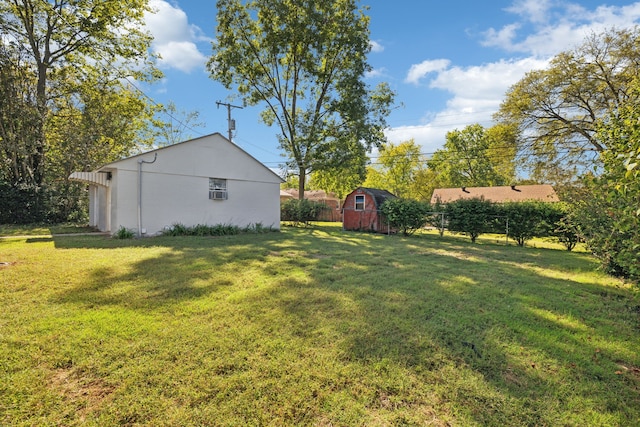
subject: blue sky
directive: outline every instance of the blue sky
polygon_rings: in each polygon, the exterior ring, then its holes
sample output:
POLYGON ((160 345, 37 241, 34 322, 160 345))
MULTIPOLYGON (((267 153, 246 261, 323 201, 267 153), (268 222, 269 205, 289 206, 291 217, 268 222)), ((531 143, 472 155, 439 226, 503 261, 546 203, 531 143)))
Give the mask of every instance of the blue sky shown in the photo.
MULTIPOLYGON (((444 144, 446 132, 475 123, 490 127, 492 114, 497 110, 508 88, 528 71, 545 67, 551 57, 580 43, 587 35, 614 27, 621 28, 636 25, 640 22, 640 2, 589 0, 570 1, 554 0, 495 0, 484 2, 468 0, 368 0, 360 3, 369 6, 371 40, 373 48, 368 59, 374 70, 366 79, 371 86, 385 80, 396 93, 398 106, 388 119, 387 138, 395 144, 413 138, 422 148, 422 152, 428 155, 444 144)), ((216 101, 241 104, 240 100, 208 76, 205 64, 211 52, 211 42, 215 36, 216 13, 214 0, 149 0, 156 13, 146 16, 147 27, 154 37, 153 50, 161 55, 159 66, 166 75, 162 81, 144 88, 145 93, 158 103, 174 102, 179 110, 198 112, 205 125, 190 133, 194 136, 217 132, 227 135, 227 110, 216 106, 216 101)), ((264 126, 259 119, 260 106, 232 110, 237 128, 233 141, 268 166, 276 169, 283 161, 276 139, 277 128, 264 126)))

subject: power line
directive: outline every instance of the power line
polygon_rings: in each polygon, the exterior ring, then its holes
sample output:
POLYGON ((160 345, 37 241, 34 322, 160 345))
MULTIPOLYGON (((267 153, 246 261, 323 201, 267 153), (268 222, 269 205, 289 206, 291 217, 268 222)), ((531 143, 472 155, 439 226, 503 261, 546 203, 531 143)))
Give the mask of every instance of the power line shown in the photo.
POLYGON ((245 107, 233 105, 229 103, 224 103, 220 101, 216 101, 216 105, 220 108, 220 105, 224 106, 227 108, 228 122, 228 138, 231 143, 232 141, 232 131, 235 130, 235 120, 232 119, 231 115, 231 111, 233 108, 242 109, 245 107))

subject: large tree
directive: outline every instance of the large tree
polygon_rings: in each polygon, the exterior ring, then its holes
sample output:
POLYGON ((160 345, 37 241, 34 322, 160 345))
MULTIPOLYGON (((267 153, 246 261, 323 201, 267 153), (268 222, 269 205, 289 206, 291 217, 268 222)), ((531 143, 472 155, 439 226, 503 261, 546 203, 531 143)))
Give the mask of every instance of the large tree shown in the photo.
POLYGON ((33 154, 36 147, 35 141, 40 133, 39 127, 40 123, 35 91, 35 80, 33 71, 24 52, 19 47, 12 43, 0 43, 0 181, 15 183, 32 180, 35 167, 33 154))
POLYGON ((598 159, 597 152, 603 152, 607 147, 603 141, 596 136, 597 121, 614 113, 622 104, 638 102, 638 95, 629 90, 629 84, 640 73, 640 31, 637 27, 631 29, 611 30, 589 36, 581 45, 572 50, 561 53, 554 57, 547 68, 530 72, 509 90, 496 117, 501 122, 515 125, 519 128, 521 156, 527 159, 534 177, 544 180, 556 180, 560 178, 547 176, 547 171, 572 171, 598 159))
POLYGON ((441 186, 448 187, 471 186, 489 186, 511 184, 515 179, 515 135, 508 125, 501 125, 488 129, 478 124, 472 124, 461 130, 455 130, 447 133, 444 148, 436 151, 427 163, 435 181, 441 186))
POLYGON ((397 196, 401 198, 419 200, 427 199, 421 190, 423 190, 415 184, 421 182, 418 178, 423 171, 427 168, 421 158, 420 146, 416 144, 414 140, 409 140, 396 145, 388 143, 381 146, 377 160, 367 168, 367 178, 363 185, 369 187, 385 189, 397 196))
MULTIPOLYGON (((607 147, 601 154, 603 170, 599 177, 586 177, 584 193, 574 197, 571 217, 588 246, 610 272, 640 280, 640 106, 635 102, 628 102, 618 107, 616 113, 598 123, 596 136, 601 144, 607 147)), ((630 96, 640 96, 640 79, 630 86, 630 96)))
MULTIPOLYGON (((46 165, 46 153, 49 147, 46 130, 49 117, 55 113, 53 101, 62 97, 71 97, 76 95, 63 91, 70 86, 63 82, 79 70, 108 69, 112 80, 129 77, 147 79, 157 75, 156 70, 150 66, 148 51, 152 39, 143 30, 143 15, 148 9, 147 0, 130 0, 125 2, 84 0, 5 0, 0 3, 0 29, 3 35, 0 43, 19 47, 26 56, 25 68, 33 72, 33 91, 37 112, 36 133, 29 148, 25 150, 25 173, 19 178, 28 184, 41 185, 45 179, 46 165)), ((18 139, 2 142, 16 146, 22 142, 18 139)))
POLYGON ((277 124, 279 131, 279 141, 289 160, 289 166, 297 171, 300 198, 304 197, 306 177, 312 171, 339 169, 340 165, 353 164, 354 158, 362 165, 366 160, 362 147, 367 149, 382 142, 384 137, 385 120, 394 97, 388 86, 383 84, 372 90, 364 83, 364 74, 371 69, 365 58, 370 49, 368 24, 369 20, 355 0, 329 0, 325 1, 305 0, 217 0, 217 34, 209 64, 210 76, 228 88, 237 90, 247 105, 266 104, 261 118, 269 125, 277 124))
POLYGON ((334 193, 337 198, 342 199, 357 187, 362 184, 364 175, 366 177, 366 165, 363 160, 366 155, 364 147, 357 141, 351 141, 354 149, 353 155, 344 159, 340 163, 332 165, 328 163, 326 167, 313 171, 310 175, 309 188, 323 190, 327 192, 334 193))
POLYGON ((153 112, 157 107, 151 105, 132 87, 123 82, 111 79, 108 71, 100 69, 83 69, 80 73, 63 80, 58 78, 56 83, 64 92, 74 96, 66 96, 51 100, 51 109, 53 113, 49 115, 47 130, 47 174, 51 179, 61 181, 75 171, 90 171, 102 165, 128 156, 146 146, 151 146, 153 135, 142 131, 150 125, 153 112))

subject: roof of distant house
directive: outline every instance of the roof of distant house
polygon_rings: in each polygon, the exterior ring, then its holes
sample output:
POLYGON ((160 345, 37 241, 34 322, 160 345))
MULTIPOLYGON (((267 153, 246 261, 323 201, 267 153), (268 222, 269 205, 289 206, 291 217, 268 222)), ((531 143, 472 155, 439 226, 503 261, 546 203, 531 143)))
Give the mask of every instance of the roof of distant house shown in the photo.
MULTIPOLYGON (((304 198, 310 200, 338 200, 334 193, 328 193, 323 190, 306 190, 304 193, 304 198)), ((281 196, 287 195, 293 198, 298 198, 299 193, 297 189, 287 188, 289 189, 281 189, 281 196)))
POLYGON ((431 203, 435 203, 438 201, 445 203, 461 199, 482 198, 486 200, 498 203, 528 201, 558 202, 560 201, 555 191, 551 185, 544 184, 540 185, 521 185, 505 186, 483 187, 464 187, 435 189, 431 199, 431 203))

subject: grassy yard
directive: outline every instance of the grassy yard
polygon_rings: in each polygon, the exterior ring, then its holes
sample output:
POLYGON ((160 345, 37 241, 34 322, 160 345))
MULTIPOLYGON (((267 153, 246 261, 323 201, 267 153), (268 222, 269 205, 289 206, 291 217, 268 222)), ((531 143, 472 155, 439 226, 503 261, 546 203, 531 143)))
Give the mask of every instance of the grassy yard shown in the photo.
POLYGON ((521 248, 487 240, 474 245, 463 238, 427 234, 408 238, 344 232, 334 225, 309 228, 283 228, 282 232, 217 238, 182 237, 117 240, 102 236, 29 237, 0 240, 0 424, 14 426, 67 425, 239 426, 252 425, 383 426, 389 425, 600 426, 640 425, 640 297, 634 287, 595 271, 597 263, 587 254, 536 247, 521 248))

